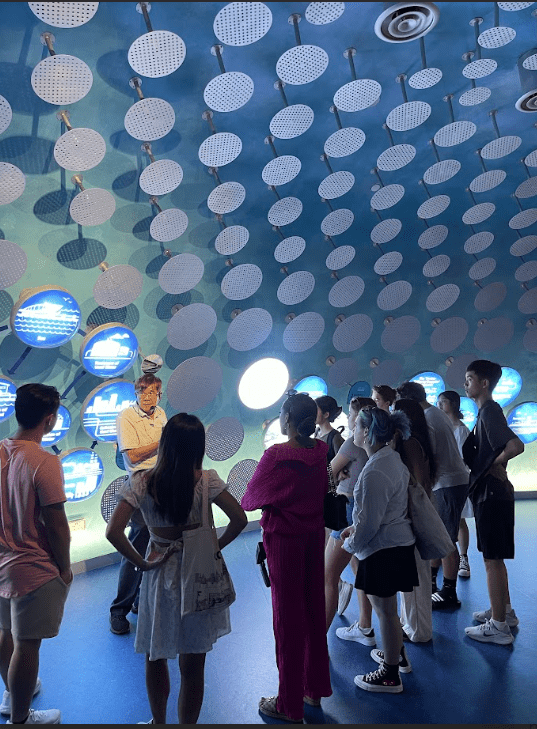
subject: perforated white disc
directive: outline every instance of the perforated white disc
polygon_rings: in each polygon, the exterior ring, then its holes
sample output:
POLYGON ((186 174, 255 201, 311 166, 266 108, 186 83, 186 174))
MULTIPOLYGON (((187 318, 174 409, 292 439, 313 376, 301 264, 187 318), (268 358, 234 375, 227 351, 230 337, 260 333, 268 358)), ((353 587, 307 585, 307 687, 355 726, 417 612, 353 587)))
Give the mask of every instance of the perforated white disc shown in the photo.
POLYGON ((525 59, 522 64, 525 69, 534 71, 537 70, 537 54, 533 54, 525 59))
POLYGON ((530 235, 518 239, 515 243, 513 243, 510 249, 510 253, 514 256, 521 257, 526 255, 530 253, 537 248, 537 235, 530 235))
POLYGON ((528 261, 518 267, 515 273, 515 279, 520 282, 524 282, 525 283, 531 281, 537 277, 537 261, 528 261))
POLYGON ((464 106, 476 106, 488 100, 492 93, 490 88, 482 86, 471 89, 463 93, 459 98, 459 103, 464 106))
POLYGON ((298 271, 286 277, 279 286, 277 292, 277 297, 280 302, 286 305, 291 305, 299 303, 305 300, 313 292, 315 285, 315 278, 309 271, 298 271))
POLYGON ((424 123, 429 117, 431 113, 431 107, 428 103, 420 101, 405 102, 393 109, 388 115, 386 119, 386 123, 389 128, 395 131, 407 131, 417 127, 424 123))
POLYGON ((415 158, 416 150, 414 146, 407 144, 399 144, 388 148, 377 158, 377 167, 382 171, 394 171, 400 169, 408 164, 415 158))
POLYGON ((247 486, 254 474, 258 464, 258 461, 251 459, 244 459, 234 465, 228 475, 227 482, 227 492, 235 498, 239 503, 246 492, 247 486))
POLYGON ((509 227, 516 230, 531 226, 537 221, 537 209, 533 208, 531 209, 524 210, 513 216, 509 221, 509 227))
POLYGON ((328 66, 329 59, 327 54, 322 48, 312 45, 298 45, 285 52, 278 60, 276 66, 276 71, 277 77, 286 83, 293 85, 301 85, 314 81, 322 75, 328 66))
POLYGON ((396 184, 390 184, 379 189, 373 196, 370 204, 373 209, 378 210, 386 209, 392 207, 400 201, 404 195, 405 189, 402 185, 396 184))
POLYGON ((331 212, 324 218, 321 224, 321 230, 326 235, 332 236, 340 234, 346 231, 352 224, 354 220, 354 215, 352 211, 348 209, 339 209, 331 212))
POLYGON ((86 128, 77 128, 66 132, 57 141, 54 148, 54 157, 59 166, 65 169, 79 172, 91 169, 100 163, 104 157, 106 152, 106 143, 102 136, 94 130, 86 128))
POLYGON ((508 155, 517 149, 523 141, 519 136, 502 136, 490 142, 482 148, 481 155, 483 159, 498 159, 508 155))
POLYGON ((204 93, 204 98, 205 102, 210 109, 221 112, 229 112, 234 111, 244 106, 250 99, 254 90, 254 83, 248 75, 240 72, 229 72, 221 74, 210 81, 205 88, 204 93))
POLYGON ((85 97, 90 90, 93 82, 93 76, 89 67, 81 60, 73 56, 62 54, 45 57, 34 69, 31 76, 31 84, 37 96, 49 103, 57 105, 62 105, 74 103, 85 97))
POLYGON ((314 112, 309 106, 302 104, 294 104, 286 107, 277 113, 272 119, 269 125, 270 131, 272 135, 280 139, 290 139, 301 135, 309 129, 314 119, 314 112))
POLYGON ((395 360, 385 360, 372 369, 371 379, 372 385, 387 384, 391 386, 398 382, 400 379, 402 371, 402 364, 395 360))
POLYGON ((496 267, 496 260, 490 257, 486 257, 475 262, 471 267, 469 271, 469 277, 473 280, 481 280, 493 273, 496 267))
POLYGON ((249 351, 259 346, 265 341, 272 331, 273 323, 272 317, 270 313, 264 309, 260 308, 252 308, 241 312, 231 323, 228 328, 227 335, 227 340, 230 347, 238 351, 249 351))
POLYGON ((124 119, 124 126, 129 135, 141 141, 153 141, 161 138, 168 134, 174 126, 175 120, 175 114, 171 105, 165 100, 158 98, 146 98, 135 103, 127 112, 124 119))
POLYGON ((519 198, 526 199, 537 195, 537 176, 528 179, 519 185, 515 191, 515 195, 519 198))
POLYGON ((219 185, 211 192, 207 201, 207 205, 212 212, 219 214, 224 214, 232 212, 243 204, 246 194, 245 188, 239 182, 227 182, 219 185))
POLYGON ((355 178, 353 174, 347 171, 339 171, 329 175, 319 184, 318 193, 322 199, 335 199, 345 194, 353 188, 355 182, 355 178))
POLYGON ((306 242, 301 236, 291 236, 284 239, 279 243, 274 252, 275 259, 280 263, 287 263, 297 259, 303 252, 306 246, 306 242))
POLYGON ((269 162, 264 168, 262 172, 262 179, 268 185, 276 186, 288 183, 298 175, 301 169, 301 162, 296 156, 290 155, 283 155, 277 157, 269 162))
POLYGON ((224 132, 214 134, 207 138, 201 145, 199 149, 198 156, 202 163, 208 166, 219 167, 229 164, 237 158, 241 152, 242 148, 242 141, 238 136, 232 133, 224 132))
POLYGON ((371 232, 370 236, 373 243, 381 245, 390 241, 398 235, 402 228, 402 221, 393 218, 382 221, 375 226, 371 232))
POLYGON ((324 145, 324 152, 330 157, 334 158, 347 156, 359 150, 364 144, 366 137, 364 133, 361 129, 353 127, 345 127, 333 133, 326 141, 324 145))
POLYGON ((445 353, 457 349, 465 340, 469 330, 469 326, 466 320, 460 317, 451 317, 441 322, 433 331, 430 338, 431 348, 438 353, 445 353))
POLYGON ((388 275, 396 271, 401 266, 403 259, 403 257, 401 253, 397 251, 392 251, 381 256, 376 262, 374 266, 374 272, 379 275, 383 276, 388 275))
POLYGON ((231 269, 224 277, 221 284, 221 289, 224 296, 231 300, 243 300, 253 295, 259 288, 262 282, 263 275, 261 270, 256 264, 242 264, 231 269))
POLYGON ((272 24, 272 13, 264 3, 258 2, 232 2, 221 9, 215 17, 213 27, 215 35, 222 43, 233 46, 244 46, 259 41, 268 31, 272 24))
POLYGON ((481 47, 489 49, 495 49, 508 44, 515 38, 516 32, 513 28, 502 26, 498 26, 486 30, 478 36, 478 42, 481 47))
POLYGON ((70 214, 74 221, 83 226, 88 226, 99 225, 110 219, 115 211, 116 205, 115 200, 111 193, 106 190, 99 188, 93 188, 84 190, 77 194, 70 204, 70 214))
POLYGON ((338 110, 349 112, 354 112, 365 109, 377 103, 381 95, 382 87, 378 82, 371 79, 360 79, 348 83, 341 87, 335 94, 333 98, 334 104, 338 110))
POLYGON ((50 26, 62 28, 69 28, 78 27, 86 23, 93 18, 99 6, 99 2, 28 2, 29 7, 38 18, 50 26))
POLYGON ((286 197, 279 200, 272 205, 268 213, 268 220, 271 224, 279 227, 287 225, 293 222, 301 215, 303 208, 303 204, 298 198, 292 197, 286 197))
POLYGON ((291 320, 284 331, 283 338, 283 345, 288 351, 296 353, 306 351, 315 345, 319 340, 324 332, 325 324, 323 317, 319 314, 314 312, 305 312, 291 320))
POLYGON ((448 147, 455 146, 464 142, 471 138, 476 133, 477 129, 476 125, 472 122, 466 121, 460 121, 447 124, 435 133, 434 138, 435 144, 440 147, 448 147))
POLYGON ((176 189, 182 181, 183 177, 183 171, 180 165, 176 161, 164 159, 153 162, 144 169, 140 176, 139 183, 142 190, 150 195, 164 195, 176 189))
POLYGON ((135 72, 143 76, 153 78, 163 77, 169 75, 178 69, 184 61, 186 56, 186 47, 184 41, 175 33, 165 30, 149 31, 135 40, 131 45, 128 52, 128 62, 135 72))
POLYGON ((367 342, 373 331, 373 322, 369 316, 362 314, 356 314, 346 318, 342 323, 337 326, 332 339, 333 344, 336 349, 341 352, 349 352, 357 350, 367 342))
POLYGON ((0 95, 0 134, 4 132, 9 126, 12 120, 12 111, 11 107, 9 103, 4 97, 0 95))
POLYGON ((490 352, 495 351, 508 345, 513 337, 514 331, 514 325, 512 321, 505 317, 497 317, 497 318, 489 320, 478 327, 474 337, 474 345, 479 351, 490 352))
POLYGON ((249 231, 243 226, 236 225, 225 228, 217 237, 215 241, 215 247, 218 252, 223 255, 231 255, 239 251, 245 246, 249 239, 249 231))
POLYGON ((167 330, 167 338, 170 345, 179 350, 188 350, 197 348, 207 341, 214 331, 217 323, 217 317, 216 313, 212 307, 203 303, 196 303, 185 306, 175 313, 168 323, 167 330))
POLYGON ((244 429, 240 421, 232 417, 223 417, 209 425, 206 431, 205 453, 212 461, 223 461, 229 459, 238 451, 242 444, 244 436, 244 429))
POLYGON ((408 300, 412 293, 412 285, 406 281, 397 281, 387 285, 379 294, 377 298, 377 306, 384 311, 390 311, 402 307, 408 300))
POLYGON ((365 284, 362 278, 358 276, 348 276, 336 282, 329 292, 329 302, 333 307, 340 308, 344 308, 353 304, 360 298, 363 293, 365 288, 365 284))
POLYGON ((356 254, 356 249, 352 246, 347 245, 335 248, 326 258, 326 265, 329 270, 334 271, 342 269, 350 263, 354 258, 356 254))
POLYGON ((463 70, 462 73, 466 78, 475 79, 483 78, 493 73, 497 67, 497 62, 493 59, 480 59, 466 65, 463 70))
POLYGON ((526 331, 523 340, 523 345, 526 350, 532 352, 537 352, 537 327, 532 327, 526 331))
POLYGON ((426 250, 434 248, 444 242, 449 232, 447 227, 443 225, 436 225, 424 231, 420 236, 418 240, 418 244, 422 250, 426 250))
POLYGON ((0 267, 0 290, 8 288, 16 283, 25 274, 27 267, 27 256, 24 250, 16 244, 2 239, 0 242, 0 259, 3 263, 0 267))
POLYGON ((167 293, 172 294, 181 294, 194 288, 203 277, 204 269, 204 265, 200 258, 190 253, 183 253, 172 257, 161 268, 158 279, 160 287, 167 293))
POLYGON ((483 312, 490 311, 498 307, 504 300, 507 294, 507 288, 503 282, 494 282, 481 289, 476 296, 474 302, 474 307, 479 311, 483 312))
POLYGON ((520 298, 518 304, 518 308, 520 312, 527 315, 529 314, 533 314, 537 312, 537 287, 536 287, 524 293, 520 298))
POLYGON ((466 224, 475 225, 484 221, 491 217, 495 211, 496 207, 493 203, 481 203, 473 206, 466 211, 462 217, 462 221, 466 224))
POLYGON ((427 261, 422 270, 424 277, 431 278, 443 274, 449 267, 451 260, 449 256, 443 254, 435 256, 427 261))
POLYGON ((349 386, 356 381, 359 370, 359 366, 356 359, 349 357, 338 360, 329 368, 328 375, 328 380, 331 386, 338 388, 346 385, 349 386))
POLYGON ((315 25, 324 25, 335 21, 343 14, 345 7, 345 2, 311 2, 306 9, 305 13, 305 17, 307 21, 315 25))
POLYGON ((432 291, 427 298, 426 303, 427 310, 434 313, 444 311, 452 306, 457 300, 460 294, 460 288, 454 284, 445 284, 432 291))
POLYGON ((419 208, 417 212, 418 217, 425 219, 429 219, 435 217, 445 211, 450 204, 450 197, 445 195, 438 195, 426 200, 419 208))
POLYGON ((93 288, 93 295, 96 302, 101 306, 108 309, 117 309, 128 306, 135 301, 137 297, 141 294, 143 285, 143 276, 135 267, 125 264, 120 264, 111 267, 100 274, 93 288))
POLYGON ((439 184, 448 180, 455 176, 461 170, 461 164, 458 160, 448 159, 434 164, 425 171, 423 178, 426 184, 439 184))
POLYGON ((416 89, 427 89, 437 84, 442 78, 442 71, 437 68, 426 68, 413 74, 408 80, 409 86, 416 89))
POLYGON ((152 221, 150 227, 150 233, 153 238, 160 242, 169 242, 178 238, 184 233, 188 226, 188 217, 182 210, 175 208, 170 208, 159 213, 152 221))
POLYGON ((519 11, 527 8, 534 4, 534 2, 498 2, 498 7, 503 10, 508 11, 519 11))
POLYGON ((396 353, 400 353, 406 351, 412 347, 419 338, 421 330, 421 326, 419 320, 413 316, 403 316, 393 320, 385 326, 381 336, 381 345, 385 351, 396 353))
POLYGON ((23 193, 25 188, 26 182, 25 176, 19 168, 9 163, 4 162, 0 162, 0 205, 8 204, 19 198, 23 193))
POLYGON ((167 398, 172 408, 177 412, 184 412, 191 413, 203 407, 212 401, 220 391, 222 384, 222 369, 216 360, 208 357, 194 357, 184 361, 172 372, 167 385, 167 398))
POLYGON ((480 253, 489 247, 492 243, 495 237, 493 233, 485 231, 470 236, 466 241, 464 246, 464 250, 467 254, 474 255, 480 253))
POLYGON ((500 185, 505 180, 506 176, 505 171, 497 169, 484 172, 473 179, 469 186, 470 190, 475 193, 484 192, 491 190, 500 185))

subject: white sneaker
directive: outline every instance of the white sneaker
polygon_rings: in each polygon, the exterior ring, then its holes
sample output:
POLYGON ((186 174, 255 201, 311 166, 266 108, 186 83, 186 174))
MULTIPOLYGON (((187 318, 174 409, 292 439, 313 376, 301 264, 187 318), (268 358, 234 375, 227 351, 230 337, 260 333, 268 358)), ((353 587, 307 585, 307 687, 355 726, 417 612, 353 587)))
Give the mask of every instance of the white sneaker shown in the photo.
POLYGON ((481 642, 494 643, 504 645, 512 644, 514 638, 507 624, 503 630, 498 629, 490 619, 488 621, 480 625, 465 628, 465 633, 468 637, 481 642))
MULTIPOLYGON (((399 660, 399 671, 402 673, 409 673, 413 670, 410 662, 406 654, 406 650, 403 648, 400 655, 399 660)), ((384 663, 384 650, 373 649, 370 654, 371 656, 377 663, 382 664, 384 663)))
POLYGON ((352 595, 353 589, 353 585, 350 583, 342 580, 340 583, 339 589, 338 606, 337 611, 338 615, 342 615, 345 611, 349 604, 352 595))
POLYGON ((469 561, 467 555, 460 555, 458 574, 458 576, 462 577, 469 578, 471 573, 470 568, 469 561))
MULTIPOLYGON (((0 714, 6 716, 10 716, 11 710, 10 691, 4 690, 2 702, 0 705, 0 714)), ((33 696, 36 696, 40 691, 42 687, 41 681, 38 676, 36 683, 34 691, 33 696)))
POLYGON ((372 628, 364 631, 359 625, 359 621, 357 621, 348 627, 336 629, 336 635, 342 639, 361 643, 368 646, 376 646, 376 641, 374 631, 372 628))
MULTIPOLYGON (((473 615, 473 619, 481 623, 485 623, 492 618, 492 611, 490 607, 487 610, 474 612, 473 615)), ((515 627, 519 624, 519 620, 513 608, 510 611, 506 613, 506 623, 510 628, 515 627)))
MULTIPOLYGON (((30 709, 28 718, 23 724, 61 724, 61 713, 58 709, 44 710, 36 710, 30 709)), ((11 720, 7 720, 6 724, 12 724, 11 720)))

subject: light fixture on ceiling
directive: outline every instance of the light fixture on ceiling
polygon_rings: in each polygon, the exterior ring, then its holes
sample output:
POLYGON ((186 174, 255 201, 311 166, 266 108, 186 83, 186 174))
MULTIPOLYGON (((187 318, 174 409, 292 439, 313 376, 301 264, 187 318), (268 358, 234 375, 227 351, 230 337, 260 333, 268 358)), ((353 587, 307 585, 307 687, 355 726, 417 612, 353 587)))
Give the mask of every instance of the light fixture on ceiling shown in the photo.
POLYGON ((469 21, 470 26, 474 28, 475 52, 476 60, 472 61, 465 66, 462 73, 465 78, 474 79, 486 77, 492 73, 497 69, 497 63, 494 59, 482 58, 481 47, 478 41, 479 37, 479 28, 483 21, 483 17, 475 17, 469 21))
POLYGON ((334 199, 342 196, 351 190, 355 183, 355 177, 350 171, 342 171, 334 172, 329 161, 328 155, 324 153, 320 156, 320 160, 324 162, 330 174, 321 182, 318 188, 318 193, 321 198, 328 199, 334 199))
POLYGON ((275 114, 269 124, 269 128, 272 135, 280 139, 291 139, 301 135, 309 129, 314 119, 314 112, 310 107, 304 104, 297 104, 289 105, 284 90, 285 83, 280 79, 274 83, 274 88, 279 90, 281 96, 284 103, 284 108, 275 114))
POLYGON ((383 171, 395 171, 409 164, 414 158, 416 154, 416 150, 413 145, 405 144, 399 144, 395 145, 392 134, 387 124, 383 124, 383 128, 387 133, 389 139, 390 147, 380 154, 377 160, 377 168, 383 171))
POLYGON ((455 146, 464 142, 471 138, 477 132, 477 127, 472 121, 456 121, 452 104, 453 94, 447 94, 442 100, 448 104, 451 121, 450 123, 440 128, 434 135, 434 142, 439 147, 448 147, 455 146))
POLYGON ((90 21, 97 11, 100 2, 28 2, 28 6, 34 14, 36 16, 45 23, 54 27, 65 28, 70 28, 79 27, 90 21))
POLYGON ((104 261, 97 266, 102 272, 98 277, 93 289, 93 295, 97 304, 107 309, 117 309, 129 306, 141 294, 143 285, 143 276, 135 267, 125 264, 120 264, 109 267, 108 263, 104 261))
POLYGON ((269 8, 262 2, 232 2, 225 6, 217 13, 213 25, 214 32, 219 41, 225 44, 238 47, 248 45, 258 41, 268 32, 272 24, 272 14, 269 8))
POLYGON ((221 214, 217 213, 215 215, 222 228, 215 241, 215 248, 217 252, 223 255, 230 255, 234 254, 243 248, 247 243, 249 239, 249 232, 246 227, 237 225, 228 227, 224 221, 221 214))
POLYGON ((430 139, 429 143, 431 146, 437 162, 429 167, 423 174, 423 179, 426 184, 440 184, 454 177, 461 170, 461 163, 456 159, 441 160, 434 139, 430 139))
POLYGON ((296 156, 290 155, 284 155, 280 156, 276 150, 274 143, 274 136, 268 135, 264 140, 265 144, 270 146, 274 158, 265 165, 261 174, 264 184, 277 186, 285 184, 291 181, 300 173, 301 167, 301 162, 296 156))
POLYGON ((429 219, 435 217, 445 211, 450 204, 451 200, 449 196, 445 195, 441 195, 431 196, 425 181, 422 179, 417 182, 422 186, 426 193, 428 199, 419 206, 417 213, 418 217, 424 219, 429 219))
POLYGON ((442 78, 442 72, 439 68, 429 67, 428 68, 426 56, 424 39, 422 35, 419 39, 422 65, 422 69, 412 75, 409 79, 409 84, 412 88, 419 89, 428 89, 439 83, 442 78))
POLYGON ((431 107, 428 103, 421 101, 413 101, 409 102, 405 86, 406 74, 399 74, 395 80, 400 84, 404 103, 394 108, 388 115, 386 119, 386 125, 391 129, 395 131, 407 131, 416 128, 425 122, 429 117, 431 113, 431 107))
POLYGON ((528 166, 526 164, 524 159, 521 159, 520 161, 524 168, 525 172, 528 178, 520 184, 515 191, 515 195, 520 198, 526 199, 537 195, 537 176, 531 176, 529 172, 528 166))
POLYGON ((513 135, 501 136, 496 117, 498 111, 493 109, 489 113, 497 138, 484 146, 481 151, 481 156, 485 159, 498 159, 506 156, 516 150, 521 145, 522 141, 521 137, 513 135))
POLYGON ((378 168, 374 167, 371 171, 377 178, 381 188, 377 190, 371 199, 370 204, 374 210, 383 210, 394 206, 401 200, 405 193, 405 189, 404 186, 397 184, 392 184, 385 186, 380 176, 378 168))
POLYGON ((2 96, 0 96, 0 134, 7 130, 12 120, 12 110, 11 106, 7 100, 2 96))
POLYGON ((488 191, 493 189, 502 183, 506 178, 506 172, 499 169, 487 170, 481 155, 481 149, 475 151, 479 159, 483 172, 471 181, 469 188, 473 193, 479 193, 488 191))
POLYGON ((177 208, 172 208, 164 210, 159 206, 157 197, 153 196, 149 198, 149 202, 158 210, 158 214, 153 219, 150 225, 150 234, 155 241, 162 242, 170 242, 177 239, 184 233, 188 226, 188 217, 183 211, 177 208))
POLYGON ((344 51, 343 55, 349 62, 351 73, 352 81, 343 85, 336 92, 333 98, 333 102, 338 110, 348 112, 356 112, 377 104, 380 98, 382 87, 377 81, 370 79, 358 79, 354 63, 354 57, 358 51, 353 47, 349 47, 344 51))
POLYGON ((242 150, 242 141, 237 135, 227 132, 218 133, 213 122, 213 111, 207 110, 202 113, 202 119, 208 122, 212 134, 200 145, 198 153, 199 158, 202 163, 209 167, 220 167, 228 164, 232 162, 238 157, 242 150))
POLYGON ((381 39, 387 42, 396 43, 413 41, 427 34, 437 24, 439 17, 439 10, 433 2, 401 2, 390 6, 383 11, 376 20, 374 28, 376 35, 381 39))

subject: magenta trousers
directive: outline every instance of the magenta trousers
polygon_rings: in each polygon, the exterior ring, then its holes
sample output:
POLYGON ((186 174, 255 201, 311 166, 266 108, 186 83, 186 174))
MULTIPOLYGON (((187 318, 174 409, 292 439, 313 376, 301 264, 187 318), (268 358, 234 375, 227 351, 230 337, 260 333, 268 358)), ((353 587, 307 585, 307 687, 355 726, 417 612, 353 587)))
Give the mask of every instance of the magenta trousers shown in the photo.
POLYGON ((263 537, 271 583, 274 631, 276 647, 276 659, 279 672, 279 685, 277 709, 292 719, 299 720, 303 718, 303 699, 305 695, 315 699, 332 695, 326 634, 324 582, 324 528, 314 533, 295 536, 267 533, 263 537))

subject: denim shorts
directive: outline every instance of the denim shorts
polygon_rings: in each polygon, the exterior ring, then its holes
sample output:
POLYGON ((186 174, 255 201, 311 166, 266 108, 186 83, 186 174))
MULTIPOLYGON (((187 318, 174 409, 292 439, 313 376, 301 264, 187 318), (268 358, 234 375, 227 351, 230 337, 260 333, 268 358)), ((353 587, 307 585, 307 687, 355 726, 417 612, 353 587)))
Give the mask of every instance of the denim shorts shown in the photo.
MULTIPOLYGON (((348 526, 351 526, 353 522, 352 519, 352 515, 354 504, 354 499, 351 497, 346 506, 346 511, 348 526)), ((343 530, 338 531, 332 531, 330 536, 336 540, 341 540, 341 533, 343 530)))

